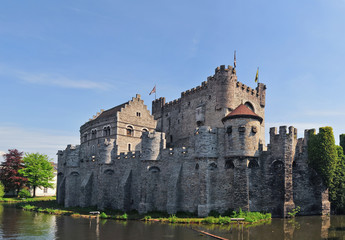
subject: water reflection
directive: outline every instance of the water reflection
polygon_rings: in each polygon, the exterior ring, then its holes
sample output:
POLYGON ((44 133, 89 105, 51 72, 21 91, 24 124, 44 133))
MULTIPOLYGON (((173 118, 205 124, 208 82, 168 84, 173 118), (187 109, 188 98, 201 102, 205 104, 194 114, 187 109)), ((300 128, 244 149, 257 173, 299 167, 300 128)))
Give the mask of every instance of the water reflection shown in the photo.
POLYGON ((126 222, 122 221, 82 218, 77 218, 34 213, 20 210, 10 206, 4 206, 0 205, 0 239, 92 239, 141 239, 145 240, 166 239, 186 239, 190 240, 199 239, 213 239, 206 236, 202 236, 191 228, 203 230, 222 237, 233 240, 251 240, 255 239, 276 240, 280 239, 289 240, 321 239, 336 240, 345 240, 345 216, 319 217, 321 216, 299 217, 292 219, 277 219, 254 226, 244 226, 235 224, 231 225, 185 225, 150 223, 145 223, 137 221, 130 221, 126 222))

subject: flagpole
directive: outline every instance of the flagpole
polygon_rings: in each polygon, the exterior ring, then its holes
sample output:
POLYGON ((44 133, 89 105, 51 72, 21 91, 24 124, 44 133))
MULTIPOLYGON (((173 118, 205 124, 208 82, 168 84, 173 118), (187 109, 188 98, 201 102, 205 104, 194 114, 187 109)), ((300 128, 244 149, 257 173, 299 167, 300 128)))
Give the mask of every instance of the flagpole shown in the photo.
POLYGON ((258 84, 259 82, 259 66, 258 68, 258 84))

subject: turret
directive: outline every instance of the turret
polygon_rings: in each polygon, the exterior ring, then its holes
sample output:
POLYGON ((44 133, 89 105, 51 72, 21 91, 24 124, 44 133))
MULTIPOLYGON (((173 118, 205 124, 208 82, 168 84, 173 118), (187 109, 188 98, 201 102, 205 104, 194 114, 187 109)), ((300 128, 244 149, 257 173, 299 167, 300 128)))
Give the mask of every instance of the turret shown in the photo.
POLYGON ((215 73, 216 74, 212 77, 216 80, 214 82, 216 89, 217 109, 221 109, 224 113, 225 114, 228 109, 232 109, 236 106, 232 106, 234 102, 230 100, 233 99, 235 92, 235 85, 237 81, 236 71, 235 70, 232 66, 228 66, 228 68, 225 68, 225 65, 221 65, 221 66, 216 68, 215 73))
POLYGON ((154 132, 148 133, 150 132, 144 132, 142 135, 141 151, 142 153, 142 160, 157 160, 159 157, 160 151, 166 147, 166 145, 165 134, 160 132, 154 132))
POLYGON ((225 132, 226 154, 227 157, 255 157, 259 156, 260 130, 260 125, 263 119, 255 113, 245 105, 241 104, 233 111, 222 119, 222 121, 224 124, 225 132))

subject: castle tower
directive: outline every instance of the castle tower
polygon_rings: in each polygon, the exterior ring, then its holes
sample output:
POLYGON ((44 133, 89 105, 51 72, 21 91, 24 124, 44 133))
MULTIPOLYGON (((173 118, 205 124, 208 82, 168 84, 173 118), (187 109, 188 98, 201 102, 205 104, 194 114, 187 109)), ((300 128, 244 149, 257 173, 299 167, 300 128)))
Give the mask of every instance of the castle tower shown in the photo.
POLYGON ((260 125, 263 119, 255 113, 245 105, 241 104, 237 108, 222 119, 226 132, 225 138, 226 142, 226 157, 234 157, 238 156, 245 157, 258 157, 259 155, 258 149, 259 151, 260 135, 261 137, 260 130, 261 130, 260 125))
POLYGON ((258 165, 260 134, 260 125, 263 119, 245 105, 241 104, 233 111, 222 119, 225 129, 225 151, 226 165, 234 167, 234 205, 235 209, 241 209, 249 211, 250 210, 249 199, 249 184, 248 167, 253 166, 258 166, 258 165))
POLYGON ((225 64, 220 66, 215 69, 215 73, 213 77, 216 81, 215 80, 216 105, 216 109, 222 109, 223 114, 224 114, 228 113, 226 112, 235 108, 234 104, 236 104, 233 100, 235 93, 235 85, 237 81, 236 71, 235 70, 232 66, 228 66, 228 68, 225 68, 225 64))
POLYGON ((144 132, 142 135, 142 141, 141 145, 142 159, 145 160, 157 160, 159 156, 159 154, 161 150, 166 148, 166 145, 165 134, 160 132, 154 132, 148 133, 150 132, 144 132))

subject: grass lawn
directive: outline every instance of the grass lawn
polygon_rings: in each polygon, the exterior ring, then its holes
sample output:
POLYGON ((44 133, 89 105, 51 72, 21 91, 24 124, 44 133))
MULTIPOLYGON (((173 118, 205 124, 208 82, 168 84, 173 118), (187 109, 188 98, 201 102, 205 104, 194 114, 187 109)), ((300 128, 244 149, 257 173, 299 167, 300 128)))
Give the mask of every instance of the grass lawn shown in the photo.
POLYGON ((0 202, 5 203, 12 203, 29 202, 46 201, 51 201, 56 200, 56 197, 54 196, 51 196, 47 197, 43 197, 27 198, 23 198, 13 197, 9 198, 5 197, 4 198, 0 198, 0 202))

